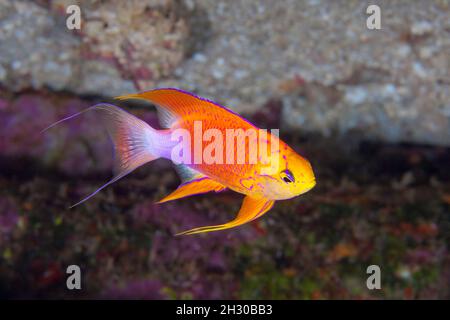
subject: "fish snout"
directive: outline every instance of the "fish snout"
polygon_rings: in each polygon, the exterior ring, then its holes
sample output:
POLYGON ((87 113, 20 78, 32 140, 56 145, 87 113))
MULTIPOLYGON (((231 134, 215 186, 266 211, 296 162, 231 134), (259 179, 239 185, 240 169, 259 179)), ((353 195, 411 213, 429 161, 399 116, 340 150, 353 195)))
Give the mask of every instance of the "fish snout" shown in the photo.
POLYGON ((316 183, 316 180, 314 176, 313 178, 309 180, 305 180, 302 185, 303 185, 302 192, 301 192, 302 194, 307 192, 311 190, 311 189, 315 187, 316 183))
POLYGON ((307 182, 307 185, 313 187, 316 185, 316 180, 314 176, 313 178, 308 181, 310 182, 307 182))

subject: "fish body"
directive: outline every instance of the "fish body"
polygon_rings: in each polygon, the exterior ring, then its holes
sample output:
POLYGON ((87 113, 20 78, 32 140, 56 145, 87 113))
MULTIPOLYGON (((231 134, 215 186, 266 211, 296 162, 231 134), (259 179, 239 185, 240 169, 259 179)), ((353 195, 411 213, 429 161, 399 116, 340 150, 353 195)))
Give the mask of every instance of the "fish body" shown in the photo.
MULTIPOLYGON (((93 110, 98 111, 113 141, 116 154, 115 177, 106 184, 77 204, 85 201, 102 189, 144 164, 158 158, 165 158, 174 162, 182 180, 181 184, 174 192, 162 199, 160 203, 206 192, 230 189, 246 196, 236 219, 222 225, 201 227, 186 231, 180 234, 192 234, 232 228, 258 218, 270 209, 276 200, 289 199, 311 190, 316 183, 313 171, 309 161, 302 157, 275 135, 260 129, 234 112, 213 102, 177 89, 167 88, 116 97, 120 100, 131 99, 142 99, 152 103, 157 107, 162 130, 156 130, 146 123, 118 107, 108 104, 99 104, 84 111, 93 110)), ((65 121, 79 114, 77 114, 57 122, 65 121)))

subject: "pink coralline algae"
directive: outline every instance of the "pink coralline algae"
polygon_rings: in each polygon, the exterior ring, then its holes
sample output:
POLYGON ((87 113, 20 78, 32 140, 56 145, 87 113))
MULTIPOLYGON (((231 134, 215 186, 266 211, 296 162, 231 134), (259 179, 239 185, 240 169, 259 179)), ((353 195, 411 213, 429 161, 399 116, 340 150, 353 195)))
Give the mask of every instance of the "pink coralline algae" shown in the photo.
POLYGON ((123 1, 114 0, 106 2, 98 2, 91 4, 86 4, 86 21, 82 36, 82 46, 84 55, 96 60, 112 62, 118 69, 124 78, 133 79, 137 88, 172 74, 174 68, 182 62, 187 49, 187 45, 189 37, 189 27, 185 18, 179 15, 178 4, 173 1, 123 1))

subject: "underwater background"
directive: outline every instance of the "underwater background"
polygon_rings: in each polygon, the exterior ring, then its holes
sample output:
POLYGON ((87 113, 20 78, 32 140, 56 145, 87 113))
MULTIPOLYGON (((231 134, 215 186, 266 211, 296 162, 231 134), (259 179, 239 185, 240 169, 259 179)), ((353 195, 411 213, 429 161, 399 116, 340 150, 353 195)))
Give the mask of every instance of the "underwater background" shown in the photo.
POLYGON ((0 298, 9 299, 342 299, 450 299, 450 1, 375 1, 381 9, 381 30, 368 30, 366 24, 367 1, 208 1, 204 0, 94 1, 26 1, 0 0, 0 298), (243 196, 230 191, 195 196, 163 204, 154 204, 177 187, 180 181, 170 161, 156 160, 108 187, 80 206, 68 207, 111 179, 112 145, 93 114, 87 113, 41 134, 47 125, 101 101, 115 103, 157 127, 155 108, 144 103, 114 101, 111 97, 159 87, 175 87, 193 92, 227 106, 262 128, 279 128, 281 138, 312 163, 317 181, 316 188, 295 199, 280 201, 263 218, 234 229, 177 238, 174 234, 194 227, 225 222, 233 219, 241 204, 243 196), (80 30, 66 29, 66 7, 78 3, 83 21, 80 30), (73 263, 81 267, 82 290, 68 290, 66 268, 73 263), (366 268, 371 265, 381 266, 381 290, 368 290, 366 268))

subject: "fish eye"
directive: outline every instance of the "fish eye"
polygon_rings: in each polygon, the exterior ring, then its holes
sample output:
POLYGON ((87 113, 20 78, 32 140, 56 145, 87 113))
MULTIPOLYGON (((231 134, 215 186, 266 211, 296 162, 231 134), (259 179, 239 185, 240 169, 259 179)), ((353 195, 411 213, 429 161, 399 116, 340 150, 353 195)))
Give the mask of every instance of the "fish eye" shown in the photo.
POLYGON ((286 169, 280 173, 280 178, 286 183, 290 183, 295 182, 295 181, 294 177, 291 171, 286 169))

